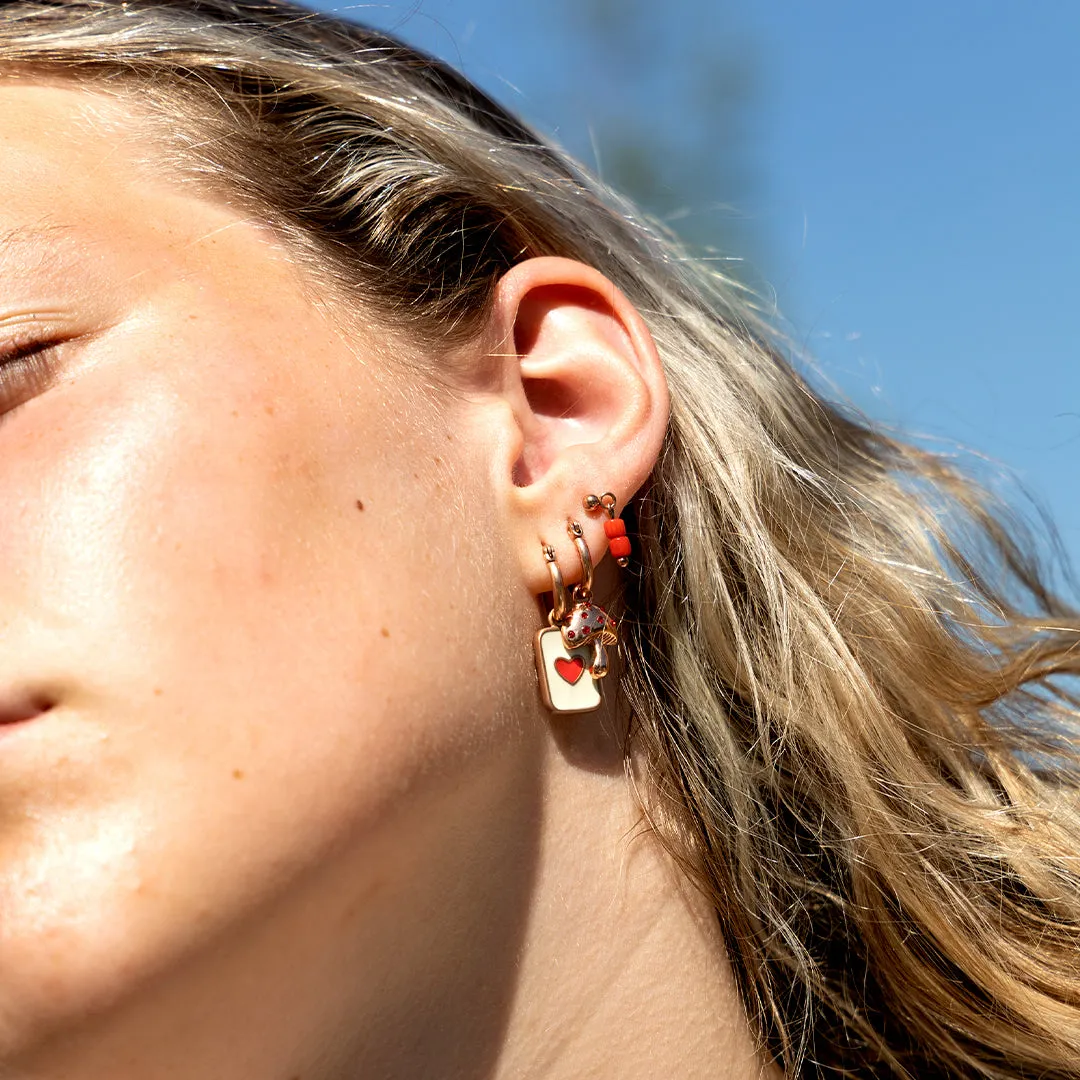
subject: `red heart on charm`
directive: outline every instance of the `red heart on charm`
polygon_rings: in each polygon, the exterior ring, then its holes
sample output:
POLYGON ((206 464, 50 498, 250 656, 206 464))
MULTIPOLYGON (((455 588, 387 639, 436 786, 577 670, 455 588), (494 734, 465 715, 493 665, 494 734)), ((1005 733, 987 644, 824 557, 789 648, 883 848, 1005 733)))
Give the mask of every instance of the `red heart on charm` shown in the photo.
POLYGON ((557 657, 554 661, 554 666, 559 675, 566 681, 572 685, 576 683, 583 673, 585 666, 582 658, 573 658, 557 657))

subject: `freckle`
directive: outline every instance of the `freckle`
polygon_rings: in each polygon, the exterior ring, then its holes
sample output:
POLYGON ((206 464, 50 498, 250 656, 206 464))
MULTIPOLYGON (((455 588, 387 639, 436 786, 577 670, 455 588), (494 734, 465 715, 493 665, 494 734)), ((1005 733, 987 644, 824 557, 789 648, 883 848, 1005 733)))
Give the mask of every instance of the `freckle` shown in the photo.
POLYGON ((434 463, 437 465, 441 464, 441 460, 443 460, 439 457, 437 455, 434 459, 434 463))
POLYGON ((163 693, 163 689, 160 687, 154 687, 153 692, 154 696, 161 696, 163 693))
POLYGON ((415 479, 419 479, 419 473, 414 471, 413 476, 415 479))
POLYGON ((232 772, 233 778, 238 780, 243 779, 244 773, 240 768, 234 768, 232 772))
POLYGON ((264 410, 267 415, 272 416, 276 413, 273 405, 268 404, 264 406, 264 410))
POLYGON ((356 499, 356 508, 360 511, 364 511, 364 504, 360 499, 356 499))
POLYGON ((235 418, 239 417, 239 411, 234 409, 233 411, 232 409, 232 416, 235 418))
POLYGON ((196 314, 189 314, 188 318, 193 321, 198 319, 199 316, 196 314))
POLYGON ((388 638, 390 635, 388 628, 384 627, 381 630, 381 635, 388 638))

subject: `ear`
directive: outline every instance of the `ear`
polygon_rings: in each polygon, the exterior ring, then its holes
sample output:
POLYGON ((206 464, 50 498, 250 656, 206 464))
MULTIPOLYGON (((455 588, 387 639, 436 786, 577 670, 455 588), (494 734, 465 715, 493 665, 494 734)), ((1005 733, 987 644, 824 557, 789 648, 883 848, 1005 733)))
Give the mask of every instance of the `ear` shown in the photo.
POLYGON ((585 512, 582 499, 589 494, 615 493, 618 512, 644 484, 658 457, 669 417, 668 388, 654 342, 641 316, 618 289, 596 269, 566 258, 540 257, 515 265, 497 283, 490 326, 491 358, 502 367, 500 393, 510 405, 501 422, 515 426, 496 441, 503 458, 494 462, 494 482, 504 501, 526 583, 535 595, 551 590, 551 581, 542 553, 542 543, 553 545, 567 584, 581 580, 581 564, 567 529, 568 517, 581 523, 595 565, 606 557, 605 511, 585 512))

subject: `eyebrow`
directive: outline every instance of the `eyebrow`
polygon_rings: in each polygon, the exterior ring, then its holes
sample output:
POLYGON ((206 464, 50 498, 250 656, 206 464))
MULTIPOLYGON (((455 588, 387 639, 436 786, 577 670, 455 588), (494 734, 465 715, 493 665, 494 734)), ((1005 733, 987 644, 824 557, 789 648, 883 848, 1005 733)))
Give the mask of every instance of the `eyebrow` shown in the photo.
POLYGON ((4 258, 13 252, 21 253, 27 250, 32 250, 43 255, 52 249, 58 242, 62 243, 68 240, 75 231, 71 226, 53 222, 42 222, 33 225, 19 226, 0 232, 0 258, 4 258))
POLYGON ((80 254, 80 246, 73 239, 78 231, 74 227, 56 222, 43 221, 31 225, 19 226, 6 230, 0 230, 0 279, 16 268, 20 270, 41 271, 57 270, 70 265, 70 256, 80 254))

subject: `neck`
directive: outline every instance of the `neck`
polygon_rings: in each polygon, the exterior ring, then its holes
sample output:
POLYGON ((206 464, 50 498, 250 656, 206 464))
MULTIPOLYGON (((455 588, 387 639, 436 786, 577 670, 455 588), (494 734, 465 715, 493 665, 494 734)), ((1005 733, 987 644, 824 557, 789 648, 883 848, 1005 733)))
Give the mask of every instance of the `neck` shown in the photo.
MULTIPOLYGON (((518 983, 497 1078, 533 1076, 554 1080, 588 1077, 630 1080, 668 1075, 741 1079, 781 1076, 758 1056, 729 968, 716 921, 707 903, 684 881, 642 818, 618 757, 606 756, 598 745, 585 750, 560 740, 558 726, 547 774, 538 876, 521 954, 518 983)), ((573 739, 588 738, 587 728, 574 732, 573 739)))

